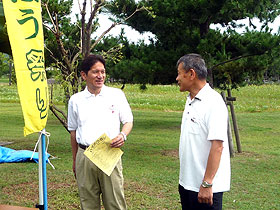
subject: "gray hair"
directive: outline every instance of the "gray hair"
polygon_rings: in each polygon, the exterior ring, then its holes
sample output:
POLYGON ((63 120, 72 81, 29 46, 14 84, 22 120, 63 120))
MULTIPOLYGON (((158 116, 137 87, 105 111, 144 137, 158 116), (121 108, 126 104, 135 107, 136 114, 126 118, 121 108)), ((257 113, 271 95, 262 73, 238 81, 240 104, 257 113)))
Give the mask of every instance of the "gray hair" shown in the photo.
POLYGON ((184 69, 187 71, 190 69, 193 69, 196 73, 198 77, 199 80, 203 80, 207 78, 207 68, 204 59, 198 54, 190 53, 192 54, 187 54, 183 56, 177 61, 177 65, 176 66, 178 69, 179 64, 182 63, 184 69))

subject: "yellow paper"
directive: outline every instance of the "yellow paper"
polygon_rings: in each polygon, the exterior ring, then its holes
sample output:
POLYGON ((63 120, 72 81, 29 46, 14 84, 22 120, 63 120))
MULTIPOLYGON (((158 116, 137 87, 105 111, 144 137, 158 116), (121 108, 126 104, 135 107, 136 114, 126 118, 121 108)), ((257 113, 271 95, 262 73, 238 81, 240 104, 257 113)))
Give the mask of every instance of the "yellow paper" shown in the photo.
POLYGON ((110 146, 111 142, 111 140, 104 132, 104 134, 100 136, 97 140, 86 149, 84 153, 93 163, 107 175, 110 176, 113 170, 120 159, 123 153, 121 149, 119 148, 113 148, 110 146))
POLYGON ((3 0, 4 11, 7 25, 7 29, 12 51, 17 81, 18 91, 22 108, 25 123, 24 132, 24 136, 36 132, 38 132, 45 128, 48 114, 48 91, 44 60, 44 48, 43 33, 41 11, 41 0, 3 0))

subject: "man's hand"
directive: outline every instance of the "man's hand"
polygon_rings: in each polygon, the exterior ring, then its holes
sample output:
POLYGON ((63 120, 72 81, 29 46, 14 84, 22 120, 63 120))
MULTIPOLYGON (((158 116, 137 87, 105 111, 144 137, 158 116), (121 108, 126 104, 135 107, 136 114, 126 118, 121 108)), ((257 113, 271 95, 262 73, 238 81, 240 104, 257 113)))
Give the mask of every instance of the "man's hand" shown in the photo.
POLYGON ((124 142, 124 138, 122 134, 117 135, 114 139, 112 139, 111 147, 117 148, 121 148, 119 147, 123 146, 124 142))
POLYGON ((211 206, 213 205, 213 194, 211 186, 210 188, 203 188, 201 185, 200 190, 198 194, 198 202, 201 203, 205 203, 211 206))

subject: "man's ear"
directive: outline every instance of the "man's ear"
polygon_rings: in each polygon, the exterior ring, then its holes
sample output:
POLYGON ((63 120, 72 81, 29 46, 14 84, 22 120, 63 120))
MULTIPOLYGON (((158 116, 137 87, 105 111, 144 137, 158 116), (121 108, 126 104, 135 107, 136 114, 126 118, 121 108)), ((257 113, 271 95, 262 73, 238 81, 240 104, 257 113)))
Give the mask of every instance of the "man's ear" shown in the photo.
POLYGON ((86 78, 86 73, 83 71, 81 71, 80 74, 83 80, 87 79, 86 78))
POLYGON ((190 69, 189 72, 190 70, 190 75, 191 79, 195 79, 196 75, 196 73, 194 69, 190 69))

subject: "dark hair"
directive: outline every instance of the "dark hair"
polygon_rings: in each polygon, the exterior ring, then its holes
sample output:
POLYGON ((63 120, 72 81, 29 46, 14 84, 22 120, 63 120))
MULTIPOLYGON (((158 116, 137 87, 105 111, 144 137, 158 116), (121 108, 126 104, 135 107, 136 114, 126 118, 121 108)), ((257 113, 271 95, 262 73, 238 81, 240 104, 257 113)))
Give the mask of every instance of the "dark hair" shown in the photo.
POLYGON ((104 66, 104 68, 106 68, 105 64, 105 60, 104 59, 101 55, 96 55, 92 54, 88 56, 82 61, 81 65, 80 70, 86 73, 87 74, 89 70, 90 70, 92 66, 96 64, 97 62, 101 62, 104 66))
POLYGON ((177 66, 177 69, 180 63, 184 64, 183 65, 183 67, 187 72, 189 69, 193 69, 196 73, 199 79, 201 80, 206 79, 207 75, 207 68, 204 59, 198 54, 190 53, 192 54, 187 54, 181 57, 177 62, 176 68, 177 66))

